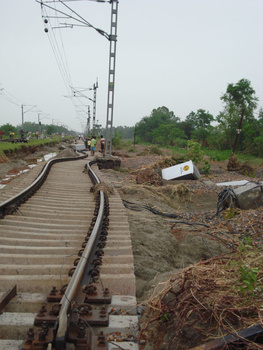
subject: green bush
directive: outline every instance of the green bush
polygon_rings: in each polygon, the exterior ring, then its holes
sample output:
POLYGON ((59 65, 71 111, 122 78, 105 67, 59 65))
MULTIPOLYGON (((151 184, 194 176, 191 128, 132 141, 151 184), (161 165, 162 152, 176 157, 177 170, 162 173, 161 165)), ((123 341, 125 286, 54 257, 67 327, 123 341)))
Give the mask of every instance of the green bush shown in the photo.
POLYGON ((149 147, 149 153, 151 154, 162 155, 163 153, 159 147, 155 145, 153 145, 149 147))
POLYGON ((195 142, 191 140, 189 140, 188 143, 188 147, 187 154, 188 158, 192 160, 193 162, 198 163, 203 160, 203 154, 204 154, 201 148, 201 145, 197 142, 195 142))
POLYGON ((211 166, 209 162, 207 161, 205 161, 205 163, 203 167, 202 169, 201 167, 201 173, 206 174, 204 175, 208 175, 209 174, 211 170, 211 166))

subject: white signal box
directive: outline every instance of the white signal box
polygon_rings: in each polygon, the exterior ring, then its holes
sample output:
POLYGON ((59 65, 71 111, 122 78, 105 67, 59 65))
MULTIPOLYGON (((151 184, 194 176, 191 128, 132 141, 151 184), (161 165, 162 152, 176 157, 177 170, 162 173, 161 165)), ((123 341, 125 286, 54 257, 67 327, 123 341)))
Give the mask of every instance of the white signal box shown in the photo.
POLYGON ((183 179, 188 180, 193 180, 198 179, 200 178, 200 174, 197 168, 194 163, 190 160, 190 161, 185 162, 168 168, 162 169, 162 178, 166 180, 179 180, 183 179))

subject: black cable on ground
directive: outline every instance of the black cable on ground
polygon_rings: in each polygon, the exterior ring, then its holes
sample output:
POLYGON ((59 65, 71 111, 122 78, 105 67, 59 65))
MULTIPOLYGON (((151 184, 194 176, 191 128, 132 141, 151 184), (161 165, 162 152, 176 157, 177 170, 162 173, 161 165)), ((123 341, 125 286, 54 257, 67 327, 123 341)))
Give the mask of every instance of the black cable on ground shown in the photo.
POLYGON ((211 217, 211 219, 219 215, 220 212, 227 208, 231 208, 234 203, 235 203, 236 207, 240 207, 240 204, 238 198, 235 193, 233 189, 230 187, 227 188, 223 190, 218 194, 217 207, 216 213, 211 217))
POLYGON ((171 214, 162 212, 150 206, 144 205, 139 205, 135 203, 130 202, 125 200, 122 200, 123 203, 126 208, 131 210, 138 211, 142 211, 142 209, 146 209, 153 213, 153 214, 162 216, 172 218, 176 218, 181 217, 176 214, 171 214))

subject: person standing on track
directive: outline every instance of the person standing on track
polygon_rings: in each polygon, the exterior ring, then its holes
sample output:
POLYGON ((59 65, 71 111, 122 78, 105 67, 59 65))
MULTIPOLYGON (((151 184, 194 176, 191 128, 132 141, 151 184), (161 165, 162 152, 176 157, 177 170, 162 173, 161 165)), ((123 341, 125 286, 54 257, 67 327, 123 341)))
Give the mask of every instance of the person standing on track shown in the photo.
POLYGON ((87 140, 88 151, 91 151, 91 140, 89 137, 87 140))
POLYGON ((105 152, 105 147, 106 141, 104 137, 102 136, 104 135, 101 135, 100 144, 100 151, 104 156, 105 152))
POLYGON ((91 143, 91 156, 94 156, 95 154, 95 149, 96 145, 97 141, 96 143, 96 137, 94 136, 92 136, 91 143))

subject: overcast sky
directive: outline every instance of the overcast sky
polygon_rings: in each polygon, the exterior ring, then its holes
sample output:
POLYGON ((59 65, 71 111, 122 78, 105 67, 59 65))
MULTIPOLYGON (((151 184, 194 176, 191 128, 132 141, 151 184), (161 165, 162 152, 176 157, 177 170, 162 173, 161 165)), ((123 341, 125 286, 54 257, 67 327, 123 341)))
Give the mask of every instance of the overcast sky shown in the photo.
MULTIPOLYGON (((259 107, 263 107, 263 0, 119 0, 118 13, 116 72, 114 113, 113 122, 114 126, 133 126, 145 116, 149 116, 154 108, 165 106, 183 120, 192 111, 203 109, 216 116, 223 107, 220 98, 225 91, 229 83, 237 83, 241 78, 249 79, 259 98, 259 107)), ((8 122, 16 126, 22 122, 21 104, 24 104, 24 121, 38 122, 38 115, 43 123, 64 125, 77 131, 82 131, 86 123, 88 104, 93 109, 92 102, 86 98, 74 98, 69 87, 90 89, 98 78, 96 119, 104 128, 106 124, 109 50, 109 41, 92 28, 75 26, 71 28, 59 28, 64 23, 77 23, 72 20, 49 18, 49 32, 45 34, 41 6, 34 0, 0 0, 0 125, 8 122), (65 67, 62 75, 54 55, 59 47, 65 67), (51 45, 53 38, 57 41, 51 45)), ((64 2, 95 27, 110 33, 111 4, 83 0, 64 2)), ((58 13, 45 7, 43 13, 48 16, 56 17, 58 13)), ((88 89, 84 94, 92 100, 94 91, 88 89)))

